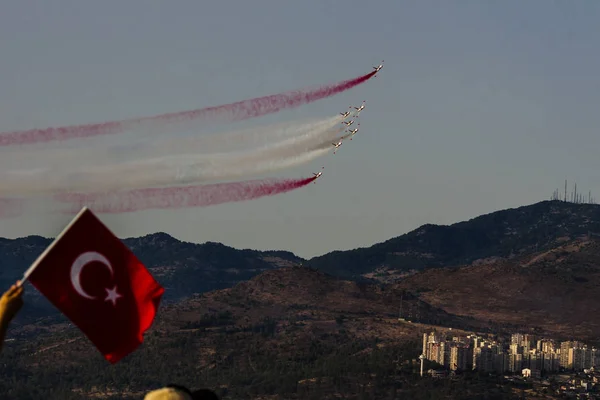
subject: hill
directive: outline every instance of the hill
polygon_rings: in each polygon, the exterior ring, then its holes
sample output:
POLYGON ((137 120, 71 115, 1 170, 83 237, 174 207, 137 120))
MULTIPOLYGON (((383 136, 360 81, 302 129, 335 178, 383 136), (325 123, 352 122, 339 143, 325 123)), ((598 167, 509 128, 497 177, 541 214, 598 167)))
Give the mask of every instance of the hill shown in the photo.
MULTIPOLYGON (((372 246, 348 251, 335 251, 307 261, 287 251, 269 251, 239 250, 217 243, 194 244, 180 241, 164 233, 159 233, 122 240, 148 266, 159 282, 168 289, 165 298, 166 302, 185 298, 193 294, 231 287, 264 271, 300 263, 341 278, 369 282, 392 283, 425 269, 468 264, 491 257, 509 259, 548 249, 591 232, 600 232, 600 205, 576 204, 557 201, 545 201, 536 204, 487 214, 470 220, 446 226, 428 224, 406 234, 372 246)), ((0 286, 6 287, 20 277, 31 262, 50 244, 51 239, 36 236, 11 240, 0 238, 0 286)), ((27 290, 27 306, 21 316, 39 317, 56 314, 54 308, 32 290, 27 290)))
MULTIPOLYGON (((311 269, 299 267, 286 267, 264 273, 231 288, 202 294, 162 307, 157 320, 140 349, 115 366, 108 365, 78 330, 65 324, 56 326, 51 330, 40 330, 30 325, 14 326, 0 367, 0 390, 7 400, 45 397, 49 399, 110 398, 140 398, 145 390, 170 382, 216 388, 230 398, 308 399, 355 398, 362 393, 365 398, 393 398, 393 393, 415 399, 431 397, 423 387, 436 384, 415 379, 418 366, 416 359, 421 350, 421 333, 430 326, 399 321, 397 312, 400 302, 422 309, 423 320, 454 327, 453 334, 465 332, 458 328, 475 329, 479 322, 470 318, 458 317, 424 303, 402 289, 344 281, 311 269)), ((452 385, 439 385, 441 391, 457 391, 452 385)), ((477 389, 481 395, 491 388, 482 386, 477 389)), ((437 327, 440 332, 450 332, 445 328, 437 327)), ((477 384, 461 382, 473 388, 477 384)))
POLYGON ((597 300, 600 296, 600 240, 591 238, 574 240, 547 251, 540 252, 510 260, 500 259, 480 260, 470 265, 453 268, 430 269, 410 276, 393 286, 397 289, 403 289, 418 293, 419 299, 453 314, 475 318, 482 321, 491 320, 497 323, 521 326, 524 332, 534 327, 562 338, 575 338, 597 341, 600 328, 600 304, 597 300))
MULTIPOLYGON (((330 253, 307 262, 289 252, 238 250, 216 243, 195 244, 182 242, 162 233, 123 240, 167 289, 167 295, 155 324, 141 349, 116 366, 109 366, 79 332, 56 315, 33 322, 32 317, 48 316, 48 306, 31 287, 27 291, 26 306, 30 315, 14 322, 0 368, 0 390, 9 399, 137 398, 147 389, 170 382, 213 387, 236 398, 302 399, 351 398, 439 398, 465 393, 466 398, 480 398, 494 390, 493 398, 508 398, 505 386, 468 377, 442 383, 415 379, 421 332, 431 330, 460 332, 507 333, 529 331, 560 338, 595 339, 600 328, 600 308, 594 300, 600 295, 600 241, 587 232, 597 232, 600 207, 552 201, 490 214, 449 226, 426 225, 410 233, 366 249, 330 253), (314 265, 319 268, 296 267, 299 263, 314 265)), ((51 240, 34 236, 15 240, 0 239, 0 281, 5 287, 19 276, 51 240)))
MULTIPOLYGON (((237 283, 248 279, 264 271, 302 263, 302 259, 289 252, 279 251, 238 250, 219 243, 208 242, 203 244, 197 244, 180 241, 164 233, 157 233, 137 238, 122 239, 123 241, 148 268, 158 281, 166 288, 165 301, 174 301, 198 293, 231 287, 237 283)), ((0 287, 6 288, 20 278, 29 265, 37 258, 53 240, 37 236, 14 239, 0 238, 0 287)), ((26 296, 26 308, 20 316, 38 317, 50 314, 56 315, 54 307, 29 286, 26 296)))
POLYGON ((600 232, 600 205, 570 203, 559 201, 544 201, 532 205, 499 211, 477 217, 470 220, 446 226, 428 224, 406 234, 369 247, 346 251, 336 251, 308 260, 307 265, 325 272, 348 279, 366 279, 389 282, 401 279, 409 273, 430 268, 468 264, 477 260, 493 257, 507 258, 531 254, 539 250, 549 249, 566 240, 570 240, 592 232, 600 232))

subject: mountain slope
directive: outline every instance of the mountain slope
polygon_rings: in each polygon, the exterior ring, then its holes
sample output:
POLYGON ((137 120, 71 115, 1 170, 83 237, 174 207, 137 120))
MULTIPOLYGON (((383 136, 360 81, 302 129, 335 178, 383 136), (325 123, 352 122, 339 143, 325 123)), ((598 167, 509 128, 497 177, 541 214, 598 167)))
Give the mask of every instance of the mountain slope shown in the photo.
POLYGON ((481 258, 496 257, 507 257, 526 254, 554 246, 566 238, 572 238, 592 232, 600 232, 600 205, 566 203, 559 201, 545 201, 531 205, 499 211, 447 226, 432 225, 428 224, 406 234, 372 246, 348 251, 337 251, 308 260, 307 265, 325 272, 348 279, 373 278, 369 273, 378 272, 382 275, 393 275, 411 270, 422 270, 426 268, 466 264, 481 258))
POLYGON ((600 330, 600 304, 597 300, 600 296, 600 239, 583 239, 569 242, 550 250, 511 260, 488 260, 457 268, 432 269, 410 276, 393 287, 413 291, 418 290, 420 299, 453 314, 476 318, 483 321, 492 320, 499 324, 521 325, 525 331, 532 327, 538 327, 547 332, 567 338, 577 338, 596 341, 600 330))
MULTIPOLYGON (((291 253, 283 251, 271 251, 237 250, 218 243, 193 244, 180 241, 161 233, 123 240, 167 289, 165 301, 184 298, 192 294, 230 287, 267 270, 301 263, 343 279, 374 281, 391 284, 417 271, 429 268, 468 264, 477 260, 493 257, 509 259, 552 247, 590 232, 600 232, 600 205, 566 203, 558 201, 545 201, 533 205, 495 212, 449 226, 425 225, 409 233, 372 246, 343 252, 337 251, 305 261, 291 253)), ((51 240, 36 235, 14 240, 0 239, 0 286, 5 288, 21 276, 31 262, 50 244, 51 240)), ((32 316, 43 316, 54 309, 33 290, 28 290, 25 314, 32 316)))
MULTIPOLYGON (((392 387, 415 388, 402 393, 403 397, 416 398, 423 393, 431 396, 430 388, 416 390, 418 365, 415 359, 421 350, 420 333, 434 329, 445 335, 461 335, 471 331, 493 333, 532 332, 558 339, 571 337, 592 342, 600 329, 600 308, 596 299, 600 296, 600 239, 575 239, 560 244, 551 249, 509 259, 480 259, 470 265, 430 269, 416 273, 395 284, 383 285, 341 280, 317 270, 301 267, 286 267, 269 270, 230 288, 196 295, 161 307, 156 321, 140 349, 115 366, 108 365, 77 329, 65 324, 31 324, 20 322, 13 324, 0 366, 0 391, 11 390, 9 399, 46 398, 50 399, 101 398, 140 398, 146 389, 170 382, 213 387, 233 398, 322 398, 351 398, 368 386, 377 388, 370 398, 394 398, 392 387), (398 313, 412 322, 398 320, 398 313)), ((484 385, 482 392, 472 393, 472 398, 481 398, 491 387, 484 385)))
MULTIPOLYGON (((107 363, 83 335, 73 327, 57 325, 51 330, 42 331, 35 325, 16 325, 11 330, 0 368, 0 391, 14 389, 8 399, 39 398, 43 393, 45 399, 106 398, 110 392, 117 398, 141 398, 147 388, 177 382, 194 387, 201 385, 229 392, 228 398, 262 398, 258 395, 272 395, 271 399, 352 398, 372 381, 372 374, 379 374, 378 395, 370 398, 386 398, 402 370, 406 372, 402 379, 405 391, 414 384, 417 365, 415 360, 421 348, 420 340, 424 325, 398 321, 397 310, 400 301, 419 306, 427 318, 455 327, 451 333, 460 334, 459 326, 469 327, 471 319, 452 315, 428 305, 401 290, 345 281, 303 267, 285 267, 263 273, 231 288, 197 295, 177 303, 161 306, 157 318, 141 348, 114 366, 107 363), (32 387, 41 393, 24 395, 32 387), (324 393, 315 392, 320 386, 324 393)), ((439 332, 450 332, 439 327, 439 332)))

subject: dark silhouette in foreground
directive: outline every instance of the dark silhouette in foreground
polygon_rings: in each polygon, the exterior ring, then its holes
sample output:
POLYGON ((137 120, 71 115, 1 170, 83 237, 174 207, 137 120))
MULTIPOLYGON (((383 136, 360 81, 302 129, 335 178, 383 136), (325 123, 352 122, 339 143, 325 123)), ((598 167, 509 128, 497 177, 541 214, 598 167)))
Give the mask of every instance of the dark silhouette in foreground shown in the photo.
POLYGON ((163 388, 152 391, 145 396, 144 400, 219 400, 218 396, 210 390, 206 389, 201 389, 193 391, 184 386, 174 384, 170 384, 163 388))

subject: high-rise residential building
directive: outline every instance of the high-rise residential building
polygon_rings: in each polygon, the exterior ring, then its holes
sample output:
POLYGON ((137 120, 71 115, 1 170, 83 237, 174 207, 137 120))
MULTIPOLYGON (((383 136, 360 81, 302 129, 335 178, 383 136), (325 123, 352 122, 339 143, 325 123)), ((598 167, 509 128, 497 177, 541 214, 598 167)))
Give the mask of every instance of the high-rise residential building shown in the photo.
POLYGON ((524 349, 523 348, 523 353, 525 354, 529 352, 530 350, 534 348, 535 339, 534 335, 528 334, 524 334, 523 337, 522 345, 524 349))
POLYGON ((501 374, 509 370, 509 355, 503 352, 501 353, 494 354, 494 371, 499 374, 501 374))
POLYGON ((430 342, 428 345, 427 359, 438 363, 443 365, 443 348, 441 347, 441 343, 430 342))
POLYGON ((589 369, 593 367, 594 365, 594 352, 592 348, 584 347, 583 350, 583 369, 589 369))
POLYGON ((565 341, 560 343, 560 365, 562 368, 569 369, 582 370, 584 364, 585 358, 585 354, 583 350, 587 347, 582 342, 576 341, 565 341))
POLYGON ((442 341, 442 337, 434 332, 428 333, 430 334, 424 333, 423 336, 423 354, 427 360, 434 360, 434 357, 429 353, 430 349, 430 344, 435 343, 441 343, 442 341))
POLYGON ((584 369, 585 351, 583 348, 577 347, 571 347, 568 351, 568 357, 567 368, 572 369, 576 371, 581 371, 584 369))
POLYGON ((542 371, 549 372, 558 372, 560 365, 560 358, 558 354, 553 352, 541 352, 542 362, 542 371))
POLYGON ((569 368, 569 349, 573 347, 572 346, 573 342, 569 341, 564 341, 560 343, 560 366, 563 368, 569 368))
POLYGON ((485 346, 474 349, 473 364, 473 369, 483 372, 490 372, 494 370, 494 351, 490 347, 485 346))
POLYGON ((441 356, 442 358, 438 362, 446 367, 450 367, 451 363, 450 364, 451 360, 450 355, 451 347, 449 343, 447 342, 442 342, 441 345, 441 356))
POLYGON ((466 368, 467 369, 473 369, 473 354, 474 348, 472 343, 470 343, 465 345, 466 368))
POLYGON ((461 344, 451 346, 450 353, 450 370, 459 370, 463 371, 467 369, 467 360, 468 352, 466 347, 461 344))
POLYGON ((523 370, 523 355, 521 354, 510 354, 509 357, 509 362, 508 369, 510 372, 517 373, 523 370))
POLYGON ((549 340, 541 340, 537 342, 540 344, 541 344, 541 348, 539 350, 545 353, 550 353, 555 352, 556 348, 555 344, 553 341, 549 340))
POLYGON ((511 339, 511 344, 516 344, 520 346, 522 346, 523 342, 525 338, 523 334, 519 333, 514 333, 516 334, 512 334, 511 339))
POLYGON ((521 345, 514 343, 510 345, 510 354, 523 354, 523 349, 521 345))
POLYGON ((523 355, 524 359, 524 367, 529 369, 533 371, 541 371, 543 367, 543 358, 542 353, 535 350, 532 350, 527 353, 523 355))

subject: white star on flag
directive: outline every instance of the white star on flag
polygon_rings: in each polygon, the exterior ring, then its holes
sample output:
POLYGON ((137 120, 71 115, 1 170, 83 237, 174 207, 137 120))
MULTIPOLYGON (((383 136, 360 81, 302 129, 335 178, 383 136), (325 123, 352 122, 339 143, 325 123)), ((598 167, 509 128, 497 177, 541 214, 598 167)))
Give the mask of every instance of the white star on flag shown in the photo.
POLYGON ((113 306, 117 304, 116 303, 117 299, 123 297, 122 295, 117 292, 117 286, 114 286, 113 289, 110 289, 106 288, 107 296, 105 300, 106 301, 111 301, 113 304, 113 306))

